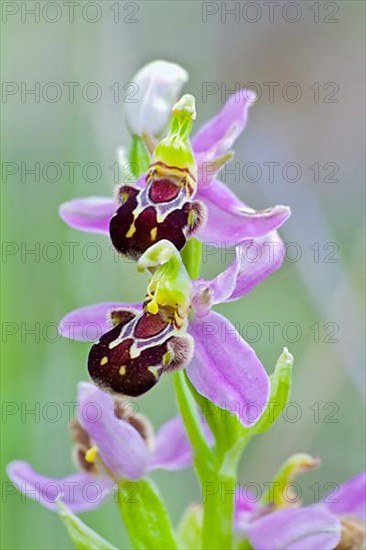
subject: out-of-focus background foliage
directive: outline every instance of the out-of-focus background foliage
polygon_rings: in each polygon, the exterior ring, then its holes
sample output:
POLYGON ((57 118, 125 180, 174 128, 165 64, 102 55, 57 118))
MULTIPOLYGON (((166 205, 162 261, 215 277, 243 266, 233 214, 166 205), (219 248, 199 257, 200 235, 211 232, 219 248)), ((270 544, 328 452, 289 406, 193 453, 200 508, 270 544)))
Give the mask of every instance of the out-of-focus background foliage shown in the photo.
MULTIPOLYGON (((260 209, 278 203, 290 204, 294 215, 281 231, 284 241, 295 242, 302 255, 297 262, 286 261, 282 269, 243 300, 220 308, 246 334, 270 373, 283 346, 288 346, 295 358, 293 401, 299 406, 288 411, 288 417, 301 416, 296 422, 281 420, 269 434, 254 441, 243 460, 239 481, 269 481, 287 455, 302 450, 322 456, 322 469, 301 480, 305 500, 310 502, 314 495, 310 486, 317 481, 322 495, 325 483, 342 481, 362 469, 365 457, 364 418, 363 218, 364 80, 362 57, 364 6, 363 2, 296 2, 303 14, 296 23, 287 22, 282 14, 284 3, 277 7, 272 24, 262 1, 256 15, 252 6, 236 23, 233 14, 221 22, 222 3, 209 3, 220 11, 203 22, 201 1, 143 1, 136 3, 97 1, 102 16, 95 24, 84 20, 96 18, 91 6, 82 18, 83 1, 75 10, 75 21, 70 24, 68 8, 58 1, 62 16, 55 24, 44 20, 58 18, 52 5, 38 23, 31 14, 22 23, 20 11, 3 21, 3 80, 30 89, 40 82, 41 95, 39 103, 30 95, 22 101, 20 91, 2 101, 2 161, 16 163, 20 172, 3 180, 2 195, 3 276, 2 297, 2 400, 14 404, 13 415, 2 416, 2 462, 23 458, 47 475, 63 476, 73 470, 69 444, 67 402, 76 401, 76 382, 86 379, 87 344, 69 342, 56 337, 54 325, 68 310, 95 302, 113 300, 140 300, 145 291, 146 278, 136 275, 134 264, 116 263, 107 238, 69 229, 58 217, 58 204, 78 196, 110 194, 115 184, 112 170, 117 146, 129 143, 123 117, 125 86, 143 64, 159 57, 181 63, 191 74, 185 90, 197 96, 197 128, 223 105, 219 92, 202 101, 203 82, 215 82, 229 90, 252 82, 260 84, 262 96, 251 110, 247 129, 235 146, 237 162, 259 164, 263 173, 255 183, 254 166, 238 181, 229 173, 225 180, 249 204, 260 209), (62 167, 62 176, 53 183, 46 180, 56 176, 52 170, 38 182, 30 174, 21 182, 21 164, 31 169, 37 161, 42 168, 51 161, 62 167), (103 91, 100 100, 91 104, 80 95, 84 84, 96 81, 103 91), (41 97, 44 84, 56 82, 63 88, 60 100, 52 104, 41 97), (303 174, 298 182, 285 181, 280 170, 290 161, 300 164, 303 174), (296 103, 282 98, 282 88, 291 81, 301 86, 302 97, 296 103), (82 175, 82 168, 89 162, 99 163, 103 176, 93 184, 82 175), (73 103, 68 100, 67 82, 78 82, 73 103), (279 162, 271 184, 265 162, 279 162), (66 162, 76 162, 74 182, 69 179, 66 162), (323 181, 333 170, 335 162, 339 167, 335 182, 323 181), (276 322, 274 342, 268 338, 268 322, 276 322), (274 101, 269 100, 268 83, 276 81, 274 101), (56 411, 49 403, 59 403, 60 418, 50 422, 56 411), (135 23, 123 21, 138 6, 135 23), (296 322, 302 331, 297 343, 294 327, 286 324, 296 322), (314 163, 320 163, 319 181, 314 181, 314 163), (69 261, 70 243, 75 243, 75 261, 69 261), (115 103, 114 98, 115 83, 119 83, 120 101, 115 103), (340 90, 330 97, 335 87, 322 88, 332 81, 340 90), (119 4, 120 22, 112 20, 119 4), (315 87, 319 86, 319 101, 314 101, 315 87), (24 253, 36 248, 38 256, 24 253), (315 326, 319 326, 319 338, 314 337, 315 326), (319 8, 319 23, 313 20, 319 8), (319 246, 319 260, 313 255, 319 246)), ((2 549, 66 548, 71 546, 58 517, 30 500, 22 502, 19 495, 3 496, 2 549)), ((199 496, 193 472, 155 474, 175 522, 186 505, 199 496)), ((154 390, 138 403, 156 427, 176 412, 171 378, 167 375, 154 390)), ((108 502, 99 510, 82 515, 86 522, 119 547, 129 548, 113 502, 108 502)), ((217 252, 204 265, 204 274, 215 274, 224 267, 223 260, 217 252)), ((290 6, 287 19, 296 17, 290 6)), ((25 2, 29 10, 35 2, 25 2)))

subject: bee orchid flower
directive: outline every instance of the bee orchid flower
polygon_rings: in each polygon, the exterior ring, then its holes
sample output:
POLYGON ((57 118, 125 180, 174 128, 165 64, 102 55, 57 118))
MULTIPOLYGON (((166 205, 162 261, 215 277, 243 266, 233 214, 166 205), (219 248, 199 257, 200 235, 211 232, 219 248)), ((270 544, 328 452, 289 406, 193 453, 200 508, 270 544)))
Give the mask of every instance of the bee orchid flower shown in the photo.
POLYGON ((60 205, 60 216, 71 227, 85 231, 110 234, 115 247, 121 253, 136 259, 152 244, 162 239, 170 239, 179 250, 183 247, 188 237, 195 233, 199 239, 205 242, 219 242, 228 246, 235 245, 246 239, 261 237, 280 227, 290 215, 290 208, 280 205, 256 212, 240 200, 217 176, 220 169, 233 155, 231 147, 246 126, 248 110, 255 98, 253 92, 242 90, 230 97, 218 115, 204 125, 193 138, 190 145, 188 138, 195 112, 193 96, 185 95, 173 108, 170 130, 167 137, 155 147, 155 140, 149 140, 152 157, 147 169, 137 171, 139 178, 131 184, 121 185, 114 198, 95 196, 75 199, 60 205))
POLYGON ((244 341, 231 323, 222 315, 212 310, 213 305, 239 299, 281 265, 283 258, 283 245, 275 232, 255 243, 257 258, 255 263, 248 259, 253 256, 248 251, 254 243, 243 243, 236 248, 236 258, 222 273, 212 280, 199 279, 191 281, 183 264, 179 253, 169 241, 161 241, 148 249, 138 262, 139 269, 147 269, 153 274, 143 304, 103 303, 78 309, 66 315, 60 323, 60 333, 70 339, 87 340, 88 326, 97 327, 99 340, 91 347, 88 360, 89 375, 103 389, 119 395, 139 396, 153 387, 164 372, 185 368, 188 376, 198 392, 222 408, 233 411, 244 425, 251 425, 257 421, 268 399, 269 381, 265 370, 252 348, 244 341))
POLYGON ((70 424, 74 447, 74 456, 79 472, 63 478, 50 478, 36 472, 29 463, 17 460, 10 463, 7 468, 8 475, 21 492, 29 496, 49 509, 56 510, 58 501, 62 500, 72 512, 82 512, 96 507, 115 490, 117 484, 121 479, 138 480, 154 469, 179 470, 189 466, 192 461, 192 451, 181 419, 177 416, 164 424, 154 436, 148 420, 141 415, 134 412, 129 403, 122 400, 116 400, 90 383, 82 382, 78 384, 78 410, 77 419, 70 424))

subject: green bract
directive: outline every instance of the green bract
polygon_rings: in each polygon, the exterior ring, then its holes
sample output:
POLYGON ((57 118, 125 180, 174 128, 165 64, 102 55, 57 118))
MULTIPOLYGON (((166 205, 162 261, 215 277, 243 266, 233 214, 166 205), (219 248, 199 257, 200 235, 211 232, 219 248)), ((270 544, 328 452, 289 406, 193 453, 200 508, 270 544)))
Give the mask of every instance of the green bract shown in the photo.
POLYGON ((117 550, 117 549, 86 525, 60 501, 58 503, 58 513, 64 524, 65 525, 69 535, 75 546, 79 550, 117 550))

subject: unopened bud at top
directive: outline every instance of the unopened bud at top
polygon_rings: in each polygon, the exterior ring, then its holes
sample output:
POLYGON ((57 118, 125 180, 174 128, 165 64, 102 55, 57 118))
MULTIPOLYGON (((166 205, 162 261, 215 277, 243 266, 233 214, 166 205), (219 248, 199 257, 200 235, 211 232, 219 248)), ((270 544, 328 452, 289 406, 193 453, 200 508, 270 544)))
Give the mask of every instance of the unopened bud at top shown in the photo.
POLYGON ((154 136, 159 136, 165 129, 168 123, 172 107, 178 96, 182 87, 188 79, 188 74, 182 67, 177 64, 161 60, 157 60, 146 65, 133 77, 132 82, 137 86, 137 91, 128 103, 126 103, 126 122, 131 133, 140 136, 144 133, 154 136))

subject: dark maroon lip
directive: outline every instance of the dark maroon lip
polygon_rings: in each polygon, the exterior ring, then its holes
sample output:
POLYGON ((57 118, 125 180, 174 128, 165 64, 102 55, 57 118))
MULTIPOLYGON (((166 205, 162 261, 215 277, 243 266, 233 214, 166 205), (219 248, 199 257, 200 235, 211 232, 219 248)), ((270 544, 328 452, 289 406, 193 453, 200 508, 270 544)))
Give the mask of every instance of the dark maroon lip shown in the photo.
POLYGON ((113 394, 137 397, 149 391, 158 381, 163 372, 184 366, 191 351, 191 343, 184 330, 177 335, 172 321, 167 321, 160 313, 154 314, 144 311, 135 314, 130 311, 113 311, 113 320, 120 323, 102 336, 99 341, 90 348, 88 360, 88 369, 91 379, 102 389, 113 394), (138 353, 130 351, 134 348, 140 348, 138 353))

